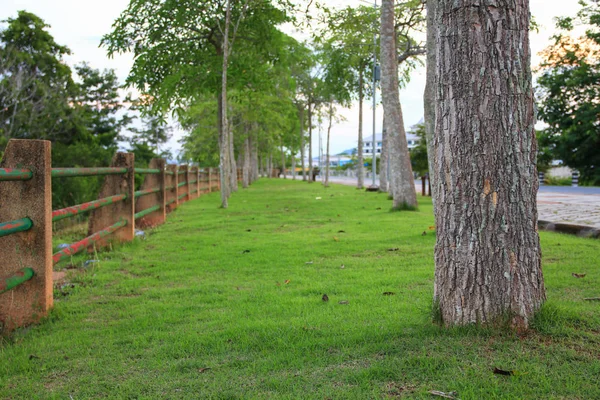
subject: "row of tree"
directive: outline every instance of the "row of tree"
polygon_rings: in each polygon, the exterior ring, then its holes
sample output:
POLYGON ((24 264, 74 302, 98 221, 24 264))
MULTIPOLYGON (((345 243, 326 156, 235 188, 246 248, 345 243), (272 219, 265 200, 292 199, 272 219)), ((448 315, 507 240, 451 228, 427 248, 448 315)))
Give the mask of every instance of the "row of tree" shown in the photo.
MULTIPOLYGON (((134 118, 127 110, 139 109, 142 105, 131 106, 131 100, 123 100, 117 76, 113 70, 100 71, 85 63, 74 66, 74 72, 64 61, 64 56, 71 54, 68 48, 57 43, 48 31, 48 26, 39 16, 21 10, 16 17, 5 21, 6 27, 0 31, 0 155, 9 139, 45 139, 53 142, 52 161, 54 167, 92 167, 109 165, 113 155, 124 141, 129 143, 131 150, 136 153, 136 160, 140 166, 145 166, 151 158, 159 156, 158 145, 167 141, 170 135, 168 127, 158 118, 145 118, 141 128, 131 125, 134 118), (129 136, 123 136, 128 129, 129 136)), ((55 207, 82 203, 95 198, 101 181, 97 177, 58 181, 53 190, 53 202, 55 207)))

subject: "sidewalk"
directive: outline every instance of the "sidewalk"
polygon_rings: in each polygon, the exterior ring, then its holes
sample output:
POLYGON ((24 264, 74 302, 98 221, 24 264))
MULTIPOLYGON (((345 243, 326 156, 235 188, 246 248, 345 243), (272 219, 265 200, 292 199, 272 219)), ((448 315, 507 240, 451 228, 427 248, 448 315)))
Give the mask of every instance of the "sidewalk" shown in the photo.
MULTIPOLYGON (((538 219, 544 221, 555 223, 560 223, 589 226, 600 229, 600 188, 592 188, 580 187, 579 188, 542 186, 537 196, 538 204, 538 219)), ((356 185, 356 180, 353 178, 337 177, 330 177, 330 182, 348 185, 356 185)), ((367 187, 372 184, 372 179, 365 179, 365 186, 367 187)), ((420 192, 421 183, 416 181, 417 191, 420 192)))

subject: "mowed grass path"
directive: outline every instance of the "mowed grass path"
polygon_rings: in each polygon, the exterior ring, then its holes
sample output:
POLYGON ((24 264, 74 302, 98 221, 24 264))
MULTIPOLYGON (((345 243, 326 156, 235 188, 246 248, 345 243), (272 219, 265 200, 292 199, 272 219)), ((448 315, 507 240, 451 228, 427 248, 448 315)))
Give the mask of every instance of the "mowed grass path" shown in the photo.
POLYGON ((149 233, 148 238, 99 254, 101 262, 71 278, 74 285, 57 292, 56 308, 45 323, 19 331, 0 345, 0 398, 114 399, 372 399, 401 397, 431 399, 428 390, 456 391, 460 399, 600 399, 600 303, 582 301, 600 294, 600 241, 542 232, 548 302, 531 332, 521 336, 507 331, 471 328, 445 329, 432 324, 433 256, 435 234, 430 200, 421 198, 419 212, 389 212, 391 203, 386 196, 335 185, 327 190, 320 185, 280 180, 262 180, 232 196, 228 210, 219 209, 219 194, 212 194, 185 204, 169 217, 168 223, 149 233), (515 376, 494 375, 493 368, 517 371, 515 376), (572 272, 588 274, 579 280, 571 276, 572 272), (321 301, 325 292, 330 301, 321 301))

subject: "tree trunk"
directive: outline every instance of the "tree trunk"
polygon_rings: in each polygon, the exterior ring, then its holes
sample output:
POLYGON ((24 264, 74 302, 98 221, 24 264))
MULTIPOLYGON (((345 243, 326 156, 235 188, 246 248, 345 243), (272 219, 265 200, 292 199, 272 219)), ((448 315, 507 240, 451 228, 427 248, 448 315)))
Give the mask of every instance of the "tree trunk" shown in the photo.
MULTIPOLYGON (((386 116, 384 112, 383 118, 382 141, 382 146, 380 158, 380 162, 379 169, 380 167, 379 180, 379 191, 383 192, 387 192, 391 190, 389 185, 390 177, 388 177, 389 147, 389 138, 387 126, 386 116)), ((374 156, 376 153, 376 147, 374 147, 374 156)), ((373 142, 376 144, 376 141, 373 142)))
POLYGON ((326 167, 324 186, 329 187, 330 160, 330 135, 332 126, 333 118, 333 103, 331 100, 329 107, 329 123, 327 132, 326 153, 326 164, 325 169, 326 167))
POLYGON ((313 182, 313 173, 312 152, 312 107, 309 101, 308 115, 309 121, 309 155, 308 159, 309 165, 309 175, 308 182, 311 183, 313 182))
POLYGON ((435 275, 434 296, 444 325, 461 325, 475 323, 500 323, 507 317, 515 329, 527 328, 532 316, 541 306, 545 298, 537 223, 536 195, 538 187, 536 167, 535 111, 530 66, 529 23, 529 0, 497 0, 493 2, 477 0, 439 0, 436 14, 437 38, 436 96, 435 173, 434 188, 437 237, 435 252, 435 275))
POLYGON ((251 183, 257 181, 259 178, 259 163, 258 146, 258 142, 255 140, 256 130, 250 134, 250 146, 252 153, 252 164, 251 183))
POLYGON ((237 169, 237 165, 235 157, 234 148, 234 135, 230 128, 228 130, 229 142, 229 148, 231 164, 231 174, 230 172, 231 190, 233 192, 238 192, 237 169))
MULTIPOLYGON (((435 160, 434 140, 435 128, 435 87, 436 65, 436 34, 435 15, 438 0, 427 0, 426 6, 427 14, 427 40, 426 45, 427 49, 426 58, 426 84, 424 94, 424 114, 425 136, 427 144, 427 151, 429 175, 429 180, 430 184, 436 178, 434 175, 435 168, 434 164, 435 160)), ((431 198, 435 201, 435 195, 431 198)))
POLYGON ((363 119, 364 85, 364 69, 362 66, 359 70, 359 118, 358 139, 357 158, 358 156, 357 177, 358 178, 357 185, 357 189, 364 189, 364 184, 365 172, 364 165, 363 146, 364 148, 363 139, 363 119))
POLYGON ((268 178, 272 178, 273 176, 273 157, 271 149, 269 152, 269 157, 267 163, 267 170, 268 178))
MULTIPOLYGON (((394 179, 393 188, 393 209, 417 208, 416 193, 404 126, 399 94, 397 51, 395 32, 394 0, 383 0, 381 8, 381 61, 382 71, 381 75, 382 81, 381 86, 384 112, 386 119, 389 149, 392 179, 394 179)), ((382 169, 386 166, 381 165, 382 169)))
POLYGON ((296 154, 294 154, 296 153, 292 154, 291 163, 292 176, 292 180, 296 180, 296 154))
POLYGON ((306 172, 306 165, 305 161, 306 147, 304 133, 304 110, 302 107, 300 110, 300 124, 301 146, 301 159, 302 177, 302 181, 306 181, 307 177, 306 172))
MULTIPOLYGON (((228 200, 230 192, 229 185, 229 171, 230 165, 229 161, 228 140, 226 130, 227 123, 223 123, 224 117, 226 120, 226 110, 226 101, 223 99, 225 95, 221 92, 218 96, 218 113, 219 121, 218 125, 219 135, 219 160, 221 207, 224 208, 228 208, 228 200)), ((226 87, 226 83, 224 83, 222 87, 226 87)))
POLYGON ((251 167, 251 162, 250 135, 247 125, 246 128, 246 137, 244 141, 243 152, 243 157, 242 184, 243 188, 248 188, 250 183, 251 167))
POLYGON ((281 172, 283 176, 284 179, 286 179, 285 170, 285 154, 283 144, 283 139, 281 139, 281 146, 280 144, 281 150, 281 172))

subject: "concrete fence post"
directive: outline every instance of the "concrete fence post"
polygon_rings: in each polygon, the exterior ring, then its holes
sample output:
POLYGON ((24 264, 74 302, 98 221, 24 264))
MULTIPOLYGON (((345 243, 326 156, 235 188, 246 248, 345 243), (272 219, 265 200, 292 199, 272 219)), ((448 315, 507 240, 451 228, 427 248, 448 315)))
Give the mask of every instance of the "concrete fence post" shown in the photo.
POLYGON ((196 188, 196 198, 200 197, 201 193, 201 179, 200 168, 197 166, 195 169, 196 183, 197 181, 196 188))
POLYGON ((579 172, 575 170, 573 171, 572 172, 572 187, 578 187, 579 179, 579 172))
POLYGON ((168 164, 167 167, 168 177, 167 182, 167 186, 171 188, 171 189, 167 191, 167 207, 169 213, 174 210, 178 207, 179 203, 177 196, 178 190, 178 184, 179 180, 178 173, 178 166, 175 164, 168 164))
MULTIPOLYGON (((134 218, 135 210, 135 186, 134 153, 125 153, 117 152, 113 158, 111 167, 127 168, 128 173, 117 175, 109 175, 105 176, 103 185, 99 194, 99 198, 103 198, 121 194, 127 195, 127 198, 123 201, 112 204, 108 206, 91 211, 89 220, 88 231, 88 235, 91 235, 114 224, 120 220, 126 221, 126 225, 115 232, 111 237, 120 242, 125 242, 132 241, 135 236, 135 222, 134 218)), ((97 242, 100 247, 107 245, 107 240, 102 239, 97 242)))
POLYGON ((159 158, 155 158, 150 161, 148 169, 157 169, 161 172, 157 174, 145 174, 141 190, 149 190, 159 188, 158 192, 139 197, 136 201, 136 212, 144 210, 159 205, 160 209, 145 216, 136 221, 136 225, 142 228, 163 224, 166 220, 166 198, 167 194, 166 189, 167 185, 166 173, 165 169, 166 165, 166 160, 159 158))
POLYGON ((52 258, 51 145, 50 141, 36 140, 13 140, 8 141, 0 168, 23 168, 31 171, 32 176, 29 180, 0 182, 0 223, 28 218, 33 226, 28 230, 0 237, 1 256, 0 261, 0 277, 10 276, 24 268, 33 268, 34 276, 30 280, 0 295, 0 331, 10 331, 17 327, 33 323, 45 316, 53 304, 52 258))

